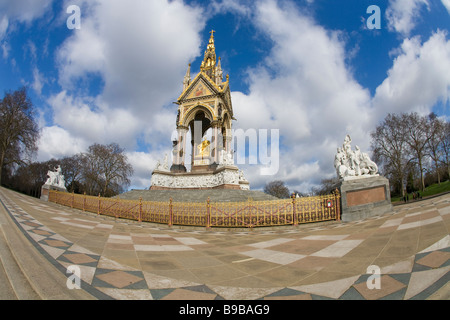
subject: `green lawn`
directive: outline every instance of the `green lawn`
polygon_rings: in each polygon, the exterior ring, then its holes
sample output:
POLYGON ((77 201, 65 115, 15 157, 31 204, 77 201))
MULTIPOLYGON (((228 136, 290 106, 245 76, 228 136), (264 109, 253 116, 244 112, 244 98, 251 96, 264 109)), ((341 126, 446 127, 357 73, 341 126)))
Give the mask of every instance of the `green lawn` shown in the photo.
MULTIPOLYGON (((441 193, 450 191, 450 180, 448 180, 444 182, 441 182, 441 184, 436 184, 429 186, 425 188, 424 192, 420 192, 421 196, 424 197, 435 195, 441 193)), ((391 200, 393 202, 402 201, 403 199, 399 196, 397 197, 392 197, 391 200)), ((413 200, 412 194, 408 194, 409 196, 409 200, 413 200)))

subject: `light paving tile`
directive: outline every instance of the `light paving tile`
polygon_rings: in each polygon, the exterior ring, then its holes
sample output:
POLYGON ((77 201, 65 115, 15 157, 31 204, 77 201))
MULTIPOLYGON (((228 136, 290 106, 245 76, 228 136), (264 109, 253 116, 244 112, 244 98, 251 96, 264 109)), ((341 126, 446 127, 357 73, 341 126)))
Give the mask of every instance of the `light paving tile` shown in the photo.
POLYGON ((217 294, 201 292, 194 291, 181 288, 178 288, 173 291, 161 299, 162 300, 213 300, 216 298, 217 294))
POLYGON ((150 290, 144 289, 133 290, 131 289, 126 289, 104 288, 96 288, 98 289, 109 296, 112 297, 117 300, 153 300, 153 298, 150 292, 150 290))
POLYGON ((242 254, 258 259, 266 261, 283 265, 291 263, 301 259, 305 257, 305 255, 294 254, 271 250, 265 249, 257 249, 249 251, 245 252, 242 252, 242 254))
POLYGON ((445 274, 450 271, 450 266, 444 268, 428 270, 424 271, 414 272, 411 274, 411 278, 404 298, 409 299, 413 297, 421 292, 430 286, 438 280, 445 274))
POLYGON ((124 235, 110 234, 109 237, 109 239, 120 240, 127 240, 132 241, 132 237, 129 235, 124 235))
POLYGON ((197 286, 201 283, 197 283, 183 280, 173 279, 170 278, 165 276, 161 276, 148 272, 144 271, 143 274, 149 288, 152 289, 162 289, 182 287, 197 286))
POLYGON ((59 234, 53 234, 53 235, 49 237, 49 238, 62 241, 70 243, 70 241, 61 235, 59 234))
POLYGON ((290 287, 288 288, 304 292, 323 296, 335 299, 338 299, 343 293, 349 289, 360 276, 355 276, 338 280, 327 282, 315 284, 290 287))
POLYGON ((72 226, 74 227, 87 229, 91 230, 95 227, 93 226, 92 226, 76 223, 67 221, 65 222, 61 222, 61 224, 72 226))
POLYGON ((285 244, 286 243, 294 240, 295 239, 283 238, 278 238, 276 239, 270 240, 256 243, 252 244, 249 244, 249 246, 259 248, 266 248, 274 246, 281 244, 285 244))
POLYGON ((164 251, 190 251, 194 250, 194 249, 188 246, 182 245, 161 245, 164 249, 164 251))
POLYGON ((96 268, 94 267, 79 265, 78 266, 80 269, 80 275, 81 279, 90 285, 91 285, 96 271, 96 268))
POLYGON ((35 241, 38 242, 42 240, 48 238, 45 236, 39 235, 35 233, 31 232, 28 233, 31 238, 35 241))
POLYGON ((89 220, 78 218, 74 218, 74 220, 81 222, 82 222, 90 224, 98 224, 96 223, 98 222, 89 220))
POLYGON ((44 225, 42 225, 37 229, 47 231, 53 233, 54 233, 52 230, 44 225))
POLYGON ((21 227, 25 230, 27 231, 32 230, 36 228, 37 227, 33 225, 33 226, 30 225, 26 222, 22 223, 20 223, 21 227))
POLYGON ((349 252, 359 245, 363 240, 341 240, 319 251, 312 254, 311 253, 312 256, 327 257, 342 257, 349 252))
POLYGON ((60 256, 66 251, 65 249, 61 249, 45 245, 44 244, 40 244, 41 246, 52 258, 56 259, 60 256))
POLYGON ((69 216, 72 214, 63 211, 59 211, 54 213, 65 216, 69 216))
POLYGON ((174 239, 184 244, 185 245, 198 245, 207 244, 207 243, 201 240, 191 237, 175 237, 174 239))
POLYGON ((65 222, 70 220, 69 218, 63 217, 54 217, 50 219, 58 221, 62 222, 65 222))
POLYGON ((310 235, 312 236, 307 236, 300 239, 305 240, 322 240, 335 241, 342 240, 348 237, 350 235, 310 235))
POLYGON ((424 226, 430 224, 439 222, 443 221, 442 217, 441 216, 437 216, 429 219, 403 224, 400 225, 397 230, 403 230, 417 227, 424 226))
POLYGON ((210 286, 210 288, 216 292, 220 296, 227 300, 254 300, 259 299, 263 297, 283 289, 282 287, 262 288, 244 288, 238 287, 216 286, 210 286))
POLYGON ((93 255, 97 255, 96 254, 89 250, 76 244, 73 244, 68 250, 68 251, 87 254, 93 255))
POLYGON ((137 269, 127 266, 125 266, 115 261, 102 256, 102 258, 101 256, 97 265, 98 268, 116 270, 122 270, 133 271, 137 271, 137 269))
POLYGON ((170 238, 171 236, 167 234, 150 234, 150 236, 157 238, 170 238))
POLYGON ((28 233, 33 234, 31 233, 38 234, 44 236, 51 236, 53 233, 49 231, 44 230, 39 228, 37 228, 28 233))
POLYGON ((446 206, 448 207, 438 209, 438 210, 440 214, 441 215, 445 215, 450 214, 450 206, 446 206))
POLYGON ((134 247, 136 251, 144 251, 148 252, 155 251, 188 251, 195 250, 188 246, 182 245, 141 245, 135 244, 134 247))
POLYGON ((113 229, 114 226, 112 225, 100 223, 96 225, 95 228, 109 229, 113 229))
POLYGON ((423 253, 427 252, 441 249, 446 248, 450 246, 450 235, 447 235, 447 236, 437 242, 425 249, 420 252, 421 253, 423 253))
POLYGON ((414 263, 414 256, 411 256, 409 259, 402 261, 396 263, 391 265, 387 266, 381 268, 381 274, 393 274, 410 273, 412 270, 414 263))
POLYGON ((421 223, 420 221, 417 221, 413 222, 402 224, 396 229, 398 230, 402 230, 414 228, 420 227, 421 223))
POLYGON ((441 216, 437 216, 429 219, 423 220, 421 222, 421 226, 425 226, 426 225, 435 223, 440 222, 444 221, 443 220, 441 216))
POLYGON ((395 219, 387 220, 384 224, 380 226, 380 228, 396 226, 400 225, 402 221, 405 218, 399 218, 395 219))

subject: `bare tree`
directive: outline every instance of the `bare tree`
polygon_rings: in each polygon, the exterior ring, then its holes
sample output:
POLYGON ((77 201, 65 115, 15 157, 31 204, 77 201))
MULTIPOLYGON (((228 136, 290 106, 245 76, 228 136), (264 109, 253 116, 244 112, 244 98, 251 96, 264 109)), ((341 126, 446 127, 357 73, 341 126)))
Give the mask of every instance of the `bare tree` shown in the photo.
POLYGON ((70 192, 74 191, 76 193, 83 193, 82 179, 85 162, 85 158, 83 154, 80 153, 69 157, 65 157, 60 160, 61 167, 65 178, 66 187, 70 192))
POLYGON ((84 174, 85 182, 91 194, 98 191, 104 195, 102 196, 113 196, 121 192, 123 186, 131 183, 129 178, 133 173, 133 168, 128 162, 124 149, 120 148, 118 144, 112 143, 113 144, 105 145, 95 144, 89 147, 88 152, 84 155, 85 159, 84 166, 84 174))
POLYGON ((434 164, 438 182, 439 185, 441 181, 439 165, 445 154, 443 146, 443 142, 445 139, 445 134, 446 122, 438 118, 435 113, 429 114, 430 130, 430 138, 427 144, 427 150, 430 157, 434 164))
POLYGON ((50 170, 54 170, 59 163, 57 159, 52 159, 45 162, 34 162, 20 165, 15 169, 13 177, 11 178, 9 182, 6 179, 5 183, 8 187, 20 192, 36 197, 40 197, 41 187, 46 182, 47 178, 47 172, 50 170))
POLYGON ((446 167, 448 176, 450 179, 450 123, 446 121, 443 134, 441 138, 441 148, 443 156, 441 161, 446 167))
POLYGON ((290 193, 288 188, 285 185, 283 181, 276 180, 271 182, 267 183, 264 188, 264 192, 271 195, 282 199, 290 197, 290 193))
POLYGON ((371 146, 373 151, 374 159, 386 176, 390 177, 392 182, 401 190, 399 190, 404 196, 405 186, 405 172, 409 162, 408 149, 406 138, 408 134, 406 126, 406 114, 399 115, 393 114, 388 114, 384 120, 376 127, 375 131, 371 133, 371 146))
POLYGON ((15 164, 23 164, 25 155, 29 156, 37 150, 36 143, 39 136, 38 126, 34 119, 34 112, 32 103, 28 96, 25 88, 22 88, 12 93, 8 92, 0 102, 0 185, 3 171, 6 167, 15 164))
POLYGON ((406 137, 406 141, 408 145, 411 152, 411 157, 410 161, 412 161, 416 163, 419 169, 420 178, 421 184, 420 188, 422 191, 425 189, 424 174, 424 160, 425 160, 428 143, 431 137, 431 128, 430 123, 426 117, 421 116, 417 113, 409 113, 411 114, 403 115, 405 128, 407 133, 406 137))
POLYGON ((311 188, 311 192, 315 195, 325 195, 330 194, 335 191, 339 184, 339 177, 336 177, 332 178, 322 179, 321 182, 320 186, 311 188))

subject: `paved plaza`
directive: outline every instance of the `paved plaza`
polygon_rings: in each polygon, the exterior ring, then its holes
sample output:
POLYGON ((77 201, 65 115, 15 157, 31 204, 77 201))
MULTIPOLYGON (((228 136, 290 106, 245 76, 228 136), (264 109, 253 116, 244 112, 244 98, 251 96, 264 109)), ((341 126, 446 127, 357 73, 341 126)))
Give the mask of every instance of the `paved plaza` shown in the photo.
POLYGON ((0 187, 0 220, 4 236, 0 250, 4 266, 8 258, 5 246, 9 246, 12 255, 29 284, 11 285, 10 294, 22 290, 18 298, 41 299, 109 299, 192 300, 255 300, 361 299, 365 300, 384 299, 394 300, 413 299, 450 299, 450 235, 450 194, 394 207, 392 213, 352 223, 336 222, 251 230, 233 230, 173 227, 115 219, 87 213, 26 196, 0 187), (81 290, 67 288, 68 269, 71 265, 79 269, 81 278, 81 290))

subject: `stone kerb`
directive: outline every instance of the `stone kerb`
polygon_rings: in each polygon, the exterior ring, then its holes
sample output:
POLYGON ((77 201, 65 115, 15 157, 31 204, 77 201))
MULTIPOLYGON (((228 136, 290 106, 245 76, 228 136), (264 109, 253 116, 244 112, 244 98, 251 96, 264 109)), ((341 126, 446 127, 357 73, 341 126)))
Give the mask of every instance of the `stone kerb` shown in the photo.
POLYGON ((387 178, 376 175, 378 176, 355 177, 351 179, 341 179, 339 187, 341 193, 342 221, 346 222, 364 219, 373 216, 384 214, 392 210, 389 182, 387 178))

